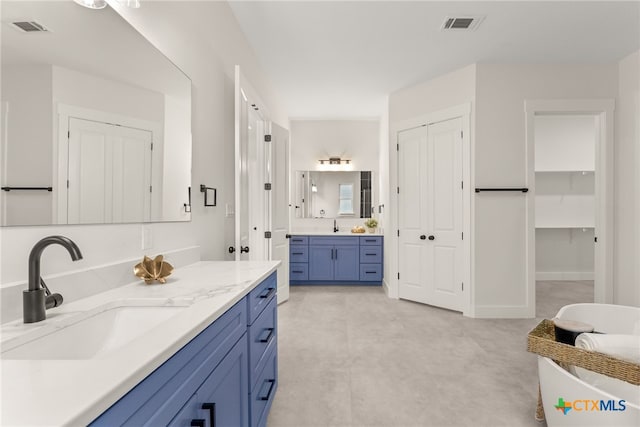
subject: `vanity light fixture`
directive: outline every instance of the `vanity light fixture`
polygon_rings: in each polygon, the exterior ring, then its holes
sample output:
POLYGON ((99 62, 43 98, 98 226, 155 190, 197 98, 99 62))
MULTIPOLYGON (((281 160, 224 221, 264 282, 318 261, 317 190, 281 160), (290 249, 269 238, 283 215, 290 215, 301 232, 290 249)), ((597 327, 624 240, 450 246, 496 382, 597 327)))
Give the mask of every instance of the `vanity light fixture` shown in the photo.
POLYGON ((320 159, 319 161, 322 166, 326 163, 330 165, 339 165, 346 164, 346 165, 350 164, 351 160, 346 159, 342 159, 339 157, 331 157, 328 159, 320 159))
POLYGON ((84 7, 92 9, 104 9, 107 5, 106 1, 104 0, 74 0, 74 2, 84 7))

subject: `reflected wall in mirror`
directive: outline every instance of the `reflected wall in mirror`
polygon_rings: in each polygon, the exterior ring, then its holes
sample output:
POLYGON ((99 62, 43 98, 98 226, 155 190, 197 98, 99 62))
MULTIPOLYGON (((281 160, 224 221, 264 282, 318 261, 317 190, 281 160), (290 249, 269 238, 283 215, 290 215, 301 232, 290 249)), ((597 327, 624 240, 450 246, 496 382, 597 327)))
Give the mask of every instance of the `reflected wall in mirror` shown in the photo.
POLYGON ((296 171, 295 197, 295 218, 370 218, 373 204, 372 171, 296 171))
POLYGON ((191 81, 179 69, 112 9, 91 10, 70 2, 1 1, 1 23, 1 94, 0 179, 2 187, 0 217, 1 225, 28 225, 178 221, 190 221, 190 213, 185 212, 191 183, 191 81), (24 189, 26 187, 51 187, 53 191, 24 189), (30 21, 32 29, 42 28, 46 31, 23 31, 30 21))

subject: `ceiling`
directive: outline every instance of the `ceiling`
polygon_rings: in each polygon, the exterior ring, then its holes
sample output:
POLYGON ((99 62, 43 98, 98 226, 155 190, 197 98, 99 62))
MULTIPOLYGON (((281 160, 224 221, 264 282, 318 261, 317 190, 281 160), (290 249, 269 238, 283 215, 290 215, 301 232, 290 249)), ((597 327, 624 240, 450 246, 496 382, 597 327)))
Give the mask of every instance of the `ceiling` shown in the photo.
POLYGON ((230 5, 261 65, 273 83, 291 118, 351 118, 380 116, 384 111, 387 95, 399 89, 419 83, 472 63, 613 63, 640 48, 640 2, 586 1, 487 2, 377 1, 231 1, 230 5), (445 16, 480 15, 486 16, 476 31, 440 31, 445 16))
POLYGON ((190 82, 183 73, 110 7, 100 10, 92 10, 79 6, 71 1, 1 1, 0 6, 1 25, 0 32, 2 66, 8 66, 52 64, 155 91, 178 96, 190 93, 190 82), (17 21, 35 21, 47 28, 47 32, 23 33, 10 24, 17 21))

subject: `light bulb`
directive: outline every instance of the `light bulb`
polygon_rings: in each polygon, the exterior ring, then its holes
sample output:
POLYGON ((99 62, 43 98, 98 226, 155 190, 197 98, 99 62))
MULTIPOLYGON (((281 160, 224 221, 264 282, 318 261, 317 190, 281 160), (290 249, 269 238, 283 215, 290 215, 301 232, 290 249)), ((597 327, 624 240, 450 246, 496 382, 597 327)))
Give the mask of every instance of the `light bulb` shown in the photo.
POLYGON ((74 0, 74 2, 84 7, 86 7, 92 9, 101 9, 106 8, 107 4, 105 0, 74 0))

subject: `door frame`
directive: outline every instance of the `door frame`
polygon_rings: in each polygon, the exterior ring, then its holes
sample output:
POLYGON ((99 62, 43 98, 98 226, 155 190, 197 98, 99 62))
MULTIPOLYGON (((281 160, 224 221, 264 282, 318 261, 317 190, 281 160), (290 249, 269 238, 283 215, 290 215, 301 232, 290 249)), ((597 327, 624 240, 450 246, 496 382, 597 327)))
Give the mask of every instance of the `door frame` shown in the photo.
MULTIPOLYGON (((64 191, 54 191, 52 197, 52 224, 67 224, 68 197, 66 189, 68 173, 61 174, 57 172, 68 170, 69 122, 70 118, 99 122, 107 124, 118 125, 151 132, 153 148, 151 161, 152 179, 153 188, 162 189, 164 138, 164 129, 161 123, 126 116, 93 109, 59 103, 57 107, 57 119, 54 124, 52 167, 54 188, 66 190, 64 191)), ((158 220, 152 216, 157 212, 162 212, 162 201, 160 197, 152 197, 151 214, 151 221, 158 220)))
POLYGON ((595 246, 594 281, 594 298, 596 303, 613 303, 613 240, 614 236, 613 221, 613 177, 614 119, 615 101, 611 99, 527 99, 524 104, 525 110, 527 185, 530 194, 526 199, 527 242, 526 246, 527 260, 527 290, 527 312, 530 317, 535 317, 536 304, 535 297, 535 276, 536 272, 535 251, 536 244, 535 237, 535 117, 538 114, 575 114, 592 115, 597 119, 596 162, 595 181, 596 191, 595 233, 598 240, 595 246))
POLYGON ((392 190, 398 186, 399 159, 398 154, 398 133, 402 131, 431 124, 458 118, 462 120, 463 138, 462 160, 463 164, 463 232, 465 237, 463 241, 463 278, 464 288, 462 292, 463 304, 462 315, 473 318, 475 312, 473 303, 474 297, 473 274, 473 254, 471 250, 472 246, 473 214, 472 194, 471 190, 474 186, 471 166, 472 154, 471 116, 472 106, 471 101, 410 119, 392 123, 390 127, 389 184, 390 205, 396 207, 390 211, 391 231, 384 237, 392 239, 390 247, 394 249, 390 254, 390 271, 386 272, 383 284, 388 297, 399 299, 399 281, 397 277, 399 266, 400 247, 397 232, 399 228, 399 202, 396 191, 392 190))

